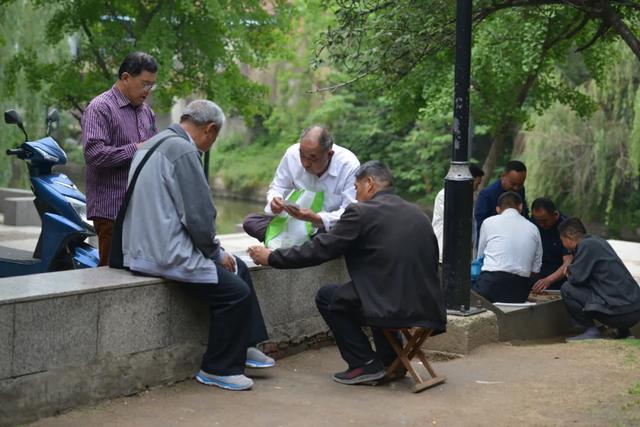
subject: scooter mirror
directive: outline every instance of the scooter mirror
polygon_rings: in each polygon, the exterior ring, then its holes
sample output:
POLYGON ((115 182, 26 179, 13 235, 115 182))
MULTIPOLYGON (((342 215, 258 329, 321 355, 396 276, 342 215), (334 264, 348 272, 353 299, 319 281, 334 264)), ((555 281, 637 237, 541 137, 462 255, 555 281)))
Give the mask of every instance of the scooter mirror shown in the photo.
POLYGON ((52 109, 47 116, 46 122, 47 130, 47 136, 49 136, 50 135, 52 130, 57 129, 60 117, 59 118, 59 114, 56 109, 52 109))
POLYGON ((52 109, 49 113, 47 117, 47 123, 55 123, 59 122, 60 118, 58 111, 56 109, 52 109))
POLYGON ((5 123, 10 124, 17 124, 20 128, 23 125, 22 120, 18 112, 12 109, 11 109, 4 112, 4 117, 5 123))

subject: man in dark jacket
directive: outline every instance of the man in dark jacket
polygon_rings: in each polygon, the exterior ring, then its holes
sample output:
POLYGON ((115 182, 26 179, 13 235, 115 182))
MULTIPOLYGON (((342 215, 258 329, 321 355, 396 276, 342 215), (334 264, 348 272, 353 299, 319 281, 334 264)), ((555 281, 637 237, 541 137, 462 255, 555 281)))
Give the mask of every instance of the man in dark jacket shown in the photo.
POLYGON ((525 193, 524 183, 526 179, 527 171, 526 166, 522 162, 515 160, 510 160, 506 165, 500 177, 490 185, 480 191, 477 198, 474 212, 474 216, 478 238, 483 221, 489 217, 496 215, 496 208, 499 198, 503 193, 511 191, 516 193, 521 197, 523 204, 522 216, 528 219, 529 213, 525 193))
POLYGON ((342 356, 348 365, 348 370, 334 375, 334 380, 346 384, 355 384, 377 380, 384 376, 384 366, 390 364, 394 358, 392 350, 382 335, 380 328, 421 326, 443 333, 446 327, 446 309, 438 272, 438 244, 429 220, 421 210, 393 193, 393 179, 388 167, 377 161, 370 161, 359 167, 355 175, 356 198, 359 202, 348 205, 340 219, 328 233, 319 234, 303 245, 274 251, 258 246, 249 248, 250 255, 257 264, 283 268, 300 268, 319 264, 344 255, 352 282, 342 285, 325 285, 318 292, 316 298, 317 307, 333 333, 342 356), (362 329, 363 325, 371 326, 376 347, 375 353, 362 329))
POLYGON ((573 257, 564 247, 560 238, 558 226, 568 218, 558 210, 552 200, 548 198, 538 198, 533 201, 531 208, 531 220, 538 228, 540 234, 543 250, 542 263, 540 273, 536 275, 532 275, 531 280, 532 292, 537 293, 542 292, 547 289, 555 290, 559 290, 561 285, 565 282, 564 271, 571 261, 573 257))
POLYGON ((568 281, 561 288, 561 292, 566 308, 578 327, 585 330, 582 334, 568 339, 570 341, 601 338, 600 331, 594 326, 594 319, 609 327, 618 328, 618 336, 622 338, 630 335, 629 329, 640 321, 640 287, 607 241, 597 236, 587 235, 585 227, 578 218, 570 218, 559 226, 560 237, 567 250, 574 253, 574 257, 566 272, 568 281))

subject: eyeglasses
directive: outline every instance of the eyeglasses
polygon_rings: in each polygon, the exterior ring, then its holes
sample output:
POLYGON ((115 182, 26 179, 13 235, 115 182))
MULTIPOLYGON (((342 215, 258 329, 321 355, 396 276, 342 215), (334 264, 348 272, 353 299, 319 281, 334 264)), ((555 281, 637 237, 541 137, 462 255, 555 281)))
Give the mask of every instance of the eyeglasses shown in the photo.
POLYGON ((156 87, 156 84, 154 83, 146 83, 142 82, 142 89, 147 92, 153 91, 156 87))

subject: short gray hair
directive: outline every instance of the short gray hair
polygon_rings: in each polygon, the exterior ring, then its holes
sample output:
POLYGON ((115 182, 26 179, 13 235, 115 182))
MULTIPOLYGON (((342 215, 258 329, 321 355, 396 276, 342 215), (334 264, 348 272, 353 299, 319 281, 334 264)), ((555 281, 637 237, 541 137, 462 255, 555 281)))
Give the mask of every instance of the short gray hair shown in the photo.
POLYGON ((384 188, 393 186, 393 176, 389 168, 381 162, 376 160, 371 160, 359 166, 355 173, 356 180, 360 180, 365 178, 370 177, 384 188))
POLYGON ((189 121, 199 126, 213 122, 220 131, 225 122, 225 115, 221 108, 214 102, 202 99, 190 102, 186 107, 181 116, 180 122, 189 121))
POLYGON ((325 152, 330 150, 333 145, 333 139, 331 133, 325 128, 321 126, 317 125, 313 125, 303 130, 303 131, 300 137, 300 142, 306 138, 310 132, 319 129, 320 131, 318 135, 314 134, 315 138, 320 146, 325 152))

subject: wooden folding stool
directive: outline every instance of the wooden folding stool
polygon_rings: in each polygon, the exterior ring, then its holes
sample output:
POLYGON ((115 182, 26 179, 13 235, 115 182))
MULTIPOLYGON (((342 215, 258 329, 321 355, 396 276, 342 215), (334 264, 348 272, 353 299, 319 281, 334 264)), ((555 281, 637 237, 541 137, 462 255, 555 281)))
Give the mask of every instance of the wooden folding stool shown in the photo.
POLYGON ((437 375, 431 366, 425 354, 420 347, 433 332, 433 330, 416 327, 416 328, 383 329, 383 334, 398 355, 387 371, 387 376, 391 377, 396 370, 402 366, 410 373, 415 383, 413 392, 417 393, 446 381, 446 377, 437 375), (425 381, 416 371, 410 361, 416 356, 422 363, 432 378, 425 381), (400 346, 392 333, 398 329, 404 336, 407 341, 403 348, 400 346))

